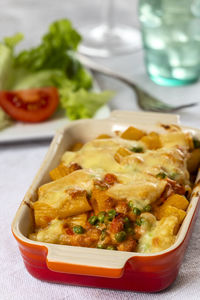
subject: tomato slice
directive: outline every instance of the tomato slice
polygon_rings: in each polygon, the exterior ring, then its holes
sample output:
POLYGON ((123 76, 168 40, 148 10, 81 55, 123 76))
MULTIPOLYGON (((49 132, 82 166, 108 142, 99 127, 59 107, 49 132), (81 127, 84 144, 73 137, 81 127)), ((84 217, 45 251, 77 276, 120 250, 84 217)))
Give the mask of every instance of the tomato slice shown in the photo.
POLYGON ((0 91, 0 105, 5 112, 9 114, 13 119, 25 122, 37 123, 45 120, 49 118, 53 114, 57 107, 59 102, 59 97, 57 89, 54 87, 44 87, 44 88, 24 90, 14 91, 0 91))

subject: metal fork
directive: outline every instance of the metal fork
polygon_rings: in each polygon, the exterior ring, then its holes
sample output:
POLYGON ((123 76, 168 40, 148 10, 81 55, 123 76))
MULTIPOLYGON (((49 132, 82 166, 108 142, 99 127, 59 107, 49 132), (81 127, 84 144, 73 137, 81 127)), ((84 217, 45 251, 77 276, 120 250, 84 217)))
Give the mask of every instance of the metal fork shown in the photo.
POLYGON ((97 72, 108 76, 119 80, 131 87, 135 91, 136 95, 137 103, 140 108, 146 111, 163 112, 172 112, 185 108, 192 107, 198 105, 198 103, 196 102, 181 105, 177 106, 172 106, 163 102, 162 101, 157 99, 153 96, 134 83, 133 81, 120 74, 113 71, 108 68, 101 65, 78 53, 77 52, 76 56, 81 63, 86 67, 94 72, 97 72))

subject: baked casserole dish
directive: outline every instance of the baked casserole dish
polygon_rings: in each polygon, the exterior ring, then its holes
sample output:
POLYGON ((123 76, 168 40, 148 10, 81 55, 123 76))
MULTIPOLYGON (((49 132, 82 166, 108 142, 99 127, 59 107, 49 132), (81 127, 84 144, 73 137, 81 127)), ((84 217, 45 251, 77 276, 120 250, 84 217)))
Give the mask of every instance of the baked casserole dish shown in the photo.
POLYGON ((13 223, 13 232, 18 242, 26 266, 30 273, 38 278, 51 281, 82 285, 145 291, 159 291, 170 285, 176 277, 199 205, 198 166, 200 159, 199 131, 178 126, 176 116, 151 113, 114 112, 108 120, 85 120, 72 123, 57 133, 43 164, 24 200, 13 223))

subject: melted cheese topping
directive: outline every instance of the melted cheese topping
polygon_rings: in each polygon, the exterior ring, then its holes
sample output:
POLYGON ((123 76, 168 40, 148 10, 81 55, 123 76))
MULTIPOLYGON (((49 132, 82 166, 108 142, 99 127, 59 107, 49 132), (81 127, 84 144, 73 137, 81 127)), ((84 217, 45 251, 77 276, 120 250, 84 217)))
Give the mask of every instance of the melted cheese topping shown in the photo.
MULTIPOLYGON (((186 165, 186 154, 185 135, 181 133, 181 137, 184 137, 182 144, 182 149, 180 146, 176 146, 176 139, 174 138, 170 148, 163 148, 155 150, 147 150, 143 143, 135 141, 125 140, 118 138, 94 140, 87 143, 83 146, 81 150, 74 152, 66 151, 62 158, 62 162, 67 165, 71 163, 78 163, 83 169, 91 169, 102 174, 105 173, 110 172, 116 175, 123 184, 124 185, 118 185, 110 192, 113 193, 115 189, 120 198, 124 192, 130 200, 134 187, 131 192, 130 184, 137 186, 142 187, 142 182, 151 182, 148 184, 150 187, 149 192, 152 191, 153 184, 156 190, 159 185, 161 193, 165 186, 160 180, 156 179, 156 175, 160 172, 164 172, 170 176, 176 176, 176 180, 183 185, 189 184, 189 174, 186 165), (143 153, 135 153, 133 152, 129 155, 122 157, 120 163, 116 161, 115 154, 120 147, 124 146, 128 151, 135 147, 142 147, 145 152, 143 153)), ((155 196, 155 201, 160 194, 157 193, 155 196)), ((162 138, 166 140, 168 145, 169 138, 162 138)), ((135 197, 133 193, 133 198, 135 197)))
POLYGON ((162 218, 162 220, 155 222, 154 226, 141 237, 139 241, 138 248, 138 252, 145 253, 152 253, 159 252, 168 248, 175 242, 176 237, 174 233, 176 227, 178 222, 178 218, 174 216, 168 216, 170 217, 166 217, 162 218))
POLYGON ((29 235, 29 238, 33 240, 38 240, 36 241, 51 243, 56 244, 60 244, 62 240, 62 236, 64 232, 63 229, 63 224, 64 224, 63 220, 54 219, 51 223, 50 225, 43 229, 40 229, 37 233, 33 233, 29 235))
POLYGON ((116 199, 127 199, 128 201, 132 201, 134 206, 135 206, 142 210, 145 206, 153 202, 159 198, 164 189, 166 185, 166 183, 167 182, 158 180, 157 182, 143 181, 136 181, 138 180, 134 181, 130 184, 116 184, 107 191, 107 195, 116 199))
MULTIPOLYGON (((124 140, 119 138, 114 138, 110 139, 105 139, 93 140, 85 144, 80 150, 76 152, 66 151, 62 157, 62 162, 67 165, 72 162, 78 163, 82 168, 89 169, 101 169, 107 172, 131 173, 138 172, 148 172, 150 175, 153 171, 153 175, 160 170, 166 170, 168 173, 177 171, 188 179, 188 174, 184 164, 186 163, 184 158, 186 154, 185 148, 180 148, 180 146, 176 146, 175 142, 170 144, 171 146, 170 148, 166 147, 153 151, 151 150, 147 150, 143 153, 133 153, 129 155, 122 158, 122 163, 120 164, 115 160, 114 155, 118 149, 122 146, 130 150, 135 147, 142 147, 145 151, 145 147, 143 143, 135 141, 124 140)), ((168 141, 167 144, 169 146, 168 141)))
POLYGON ((78 163, 82 168, 89 169, 100 169, 106 172, 113 172, 111 173, 118 172, 127 173, 128 169, 127 167, 122 166, 115 160, 114 155, 119 148, 123 146, 129 149, 140 146, 144 147, 144 144, 140 142, 124 140, 119 138, 114 138, 110 139, 101 139, 93 140, 85 144, 80 150, 76 152, 66 151, 62 157, 62 162, 67 165, 72 162, 78 163))
MULTIPOLYGON (((189 184, 189 175, 186 164, 188 152, 191 142, 191 138, 187 135, 175 128, 177 130, 159 136, 162 147, 155 150, 149 150, 144 142, 140 141, 126 140, 118 137, 114 137, 109 139, 96 139, 88 142, 77 152, 66 151, 61 160, 63 164, 67 166, 74 162, 82 168, 64 177, 44 185, 39 188, 39 198, 33 205, 35 212, 36 225, 41 228, 35 233, 31 234, 30 238, 51 243, 70 244, 65 233, 64 224, 71 226, 75 224, 83 226, 87 221, 87 212, 92 210, 91 204, 87 197, 82 196, 73 198, 70 193, 71 190, 79 191, 86 191, 89 195, 92 191, 96 180, 103 180, 107 173, 113 174, 118 180, 106 189, 103 196, 97 201, 107 201, 108 198, 114 199, 121 203, 131 201, 133 206, 143 211, 145 207, 159 199, 163 193, 168 182, 156 175, 160 173, 164 173, 170 178, 175 176, 175 180, 182 185, 185 186, 189 184), (142 149, 142 153, 134 153, 135 149, 142 149), (120 159, 116 159, 116 152, 121 153, 120 159), (44 214, 44 211, 50 218, 50 223, 44 214), (124 152, 118 150, 123 148, 124 152)), ((152 213, 142 213, 141 216, 144 221, 140 228, 140 237, 137 249, 138 252, 151 253, 161 251, 171 246, 174 242, 176 237, 174 233, 180 223, 176 216, 167 216, 158 221, 152 213)))
POLYGON ((185 151, 178 148, 173 147, 171 148, 162 148, 155 151, 150 150, 144 153, 127 156, 123 158, 122 163, 124 166, 128 165, 133 168, 133 170, 140 172, 143 174, 145 173, 156 176, 160 172, 162 171, 170 175, 173 174, 177 174, 176 180, 181 183, 185 184, 189 183, 189 174, 186 167, 186 161, 185 159, 186 155, 185 151))

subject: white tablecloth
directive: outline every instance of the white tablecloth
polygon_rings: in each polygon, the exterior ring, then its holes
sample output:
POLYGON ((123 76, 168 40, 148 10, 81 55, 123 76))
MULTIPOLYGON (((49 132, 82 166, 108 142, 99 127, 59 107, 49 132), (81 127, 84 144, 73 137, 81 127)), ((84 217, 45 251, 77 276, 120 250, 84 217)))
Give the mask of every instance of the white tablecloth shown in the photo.
MULTIPOLYGON (((179 275, 173 285, 165 291, 157 294, 149 294, 80 287, 42 282, 30 276, 23 264, 16 242, 11 233, 11 223, 18 207, 23 197, 42 161, 49 145, 48 141, 34 142, 9 145, 0 145, 0 193, 1 197, 0 218, 1 241, 0 246, 0 300, 37 300, 46 299, 50 300, 97 299, 109 300, 114 299, 141 299, 200 299, 200 219, 197 220, 184 261, 180 270, 179 275)), ((55 19, 62 17, 71 18, 78 28, 86 15, 98 19, 98 11, 94 8, 102 1, 76 0, 61 0, 57 1, 49 0, 0 0, 0 38, 19 30, 26 34, 27 40, 23 46, 35 44, 41 34, 45 31, 48 24, 55 19), (89 8, 94 5, 93 14, 89 13, 89 8)), ((173 88, 165 88, 157 86, 149 80, 144 71, 142 52, 130 55, 101 60, 101 62, 133 78, 139 83, 145 85, 147 89, 164 100, 173 103, 193 101, 200 101, 200 83, 185 87, 173 88)), ((133 93, 130 89, 120 83, 98 75, 99 82, 103 88, 112 88, 117 90, 117 95, 110 105, 111 108, 138 110, 133 93)), ((134 1, 126 0, 120 2, 116 0, 120 6, 121 16, 137 27, 137 21, 134 13, 136 4, 134 1), (127 16, 131 5, 133 18, 127 16)), ((182 124, 200 127, 199 117, 200 111, 200 106, 180 112, 182 124)))

